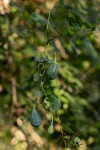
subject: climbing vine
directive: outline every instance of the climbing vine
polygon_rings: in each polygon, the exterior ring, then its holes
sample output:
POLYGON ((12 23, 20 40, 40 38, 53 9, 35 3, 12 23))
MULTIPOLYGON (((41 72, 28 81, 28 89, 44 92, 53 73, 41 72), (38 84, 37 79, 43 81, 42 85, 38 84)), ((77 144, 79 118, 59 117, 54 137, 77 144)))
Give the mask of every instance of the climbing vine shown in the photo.
MULTIPOLYGON (((32 126, 37 127, 38 127, 41 125, 42 121, 40 114, 38 112, 37 107, 38 103, 42 102, 42 105, 44 109, 48 111, 51 115, 51 121, 50 125, 48 129, 48 133, 51 134, 54 132, 54 115, 56 111, 56 114, 58 109, 59 110, 61 106, 61 103, 59 99, 55 96, 51 87, 50 84, 52 80, 56 79, 57 76, 59 71, 58 72, 59 68, 56 57, 57 53, 55 47, 53 43, 53 38, 50 34, 50 29, 51 25, 52 25, 59 35, 63 38, 63 37, 57 26, 54 23, 51 18, 51 12, 49 7, 48 20, 47 19, 46 33, 46 42, 44 52, 43 54, 40 54, 40 56, 35 58, 35 63, 36 71, 33 77, 33 82, 34 80, 36 92, 35 93, 37 97, 37 98, 34 103, 34 107, 30 115, 29 120, 32 126), (47 55, 46 53, 47 47, 49 44, 51 45, 54 53, 54 59, 51 60, 47 55)), ((59 125, 64 127, 63 128, 61 127, 62 140, 60 144, 64 141, 64 142, 66 146, 66 141, 69 141, 71 145, 79 146, 80 144, 80 140, 70 128, 60 122, 60 120, 58 114, 57 113, 59 125), (71 140, 69 135, 68 137, 64 131, 64 130, 68 132, 69 134, 73 134, 74 135, 74 139, 71 140)), ((61 0, 59 0, 59 6, 62 7, 63 7, 68 10, 69 14, 67 19, 68 19, 70 27, 73 29, 71 30, 77 31, 80 29, 79 24, 76 22, 75 18, 71 16, 71 11, 72 7, 68 4, 65 3, 61 0)), ((51 5, 51 0, 49 1, 50 5, 51 5)))

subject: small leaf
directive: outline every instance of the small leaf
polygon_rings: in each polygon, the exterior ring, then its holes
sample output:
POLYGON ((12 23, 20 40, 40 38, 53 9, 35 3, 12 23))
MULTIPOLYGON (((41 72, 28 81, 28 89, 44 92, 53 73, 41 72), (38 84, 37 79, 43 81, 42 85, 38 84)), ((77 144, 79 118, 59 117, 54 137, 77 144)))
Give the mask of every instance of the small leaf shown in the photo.
POLYGON ((43 63, 44 62, 44 58, 41 56, 42 57, 38 57, 34 60, 39 63, 43 63))
POLYGON ((75 31, 81 30, 80 29, 80 27, 78 23, 74 23, 73 27, 75 31))
POLYGON ((77 145, 74 141, 70 141, 70 142, 73 146, 77 146, 77 145))
POLYGON ((51 108, 54 110, 56 110, 60 109, 61 105, 60 101, 53 95, 50 95, 49 99, 50 101, 51 108))
POLYGON ((11 3, 10 1, 10 6, 13 6, 17 7, 21 6, 17 3, 12 1, 11 3))
POLYGON ((72 6, 68 4, 65 4, 66 9, 72 9, 72 6))
POLYGON ((80 143, 80 138, 79 137, 75 137, 75 138, 72 142, 71 140, 71 144, 79 147, 80 143))
POLYGON ((72 26, 73 26, 76 21, 74 17, 75 16, 68 16, 67 19, 69 21, 69 25, 72 26))
POLYGON ((45 91, 46 95, 49 95, 53 92, 51 90, 47 89, 45 91))
POLYGON ((49 61, 47 57, 46 57, 40 56, 42 57, 38 57, 34 60, 39 63, 43 63, 49 61))
POLYGON ((70 140, 70 136, 64 136, 64 139, 70 140))
POLYGON ((37 13, 32 12, 30 16, 30 19, 36 22, 38 22, 42 24, 42 25, 46 25, 47 24, 47 20, 41 15, 37 13))
POLYGON ((80 138, 79 137, 75 137, 74 142, 77 143, 75 144, 80 143, 80 138))
POLYGON ((61 123, 63 127, 64 130, 70 134, 75 134, 73 130, 66 125, 62 123, 61 123))
POLYGON ((39 77, 40 78, 38 73, 35 73, 33 77, 34 82, 35 81, 39 81, 39 77))
POLYGON ((64 0, 59 0, 59 4, 62 5, 64 5, 64 0))
POLYGON ((47 109, 50 108, 50 104, 47 99, 44 99, 43 103, 43 107, 47 109))
POLYGON ((42 91, 41 91, 37 89, 35 89, 34 92, 36 95, 36 96, 41 97, 42 95, 42 91))

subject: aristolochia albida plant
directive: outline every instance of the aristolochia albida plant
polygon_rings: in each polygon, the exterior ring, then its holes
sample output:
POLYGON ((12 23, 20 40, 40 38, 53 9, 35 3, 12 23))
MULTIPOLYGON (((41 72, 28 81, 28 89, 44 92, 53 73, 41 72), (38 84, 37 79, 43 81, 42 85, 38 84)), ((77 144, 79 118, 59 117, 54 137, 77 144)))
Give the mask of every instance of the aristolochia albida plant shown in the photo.
MULTIPOLYGON (((44 54, 41 54, 40 57, 36 57, 35 60, 36 67, 36 71, 33 77, 34 83, 35 83, 37 99, 36 100, 32 111, 29 117, 29 120, 32 126, 37 127, 38 127, 41 125, 42 121, 42 119, 40 115, 37 110, 37 104, 41 101, 43 107, 49 111, 52 115, 51 123, 48 129, 48 133, 51 134, 54 132, 53 121, 53 112, 55 112, 61 107, 61 103, 60 102, 54 94, 50 86, 51 79, 52 80, 56 79, 56 78, 58 74, 58 66, 56 58, 56 51, 54 47, 53 48, 55 56, 54 54, 54 60, 49 59, 47 55, 46 54, 46 47, 49 43, 50 44, 53 46, 53 41, 51 35, 50 37, 49 24, 52 23, 57 32, 57 33, 61 35, 60 31, 58 29, 53 23, 50 17, 50 10, 49 8, 49 13, 48 18, 46 30, 46 38, 47 40, 44 52, 44 54)), ((66 135, 62 129, 61 128, 61 132, 63 136, 63 140, 67 140, 72 144, 78 146, 79 146, 80 140, 76 135, 75 137, 74 140, 71 141, 68 135, 67 137, 66 135)), ((80 27, 79 26, 76 22, 74 22, 72 17, 70 16, 68 16, 69 24, 72 28, 72 25, 74 30, 79 30, 80 27)), ((67 10, 71 10, 72 9, 70 5, 68 3, 68 5, 63 2, 63 0, 59 0, 59 5, 63 7, 63 6, 66 7, 67 10)), ((73 134, 75 135, 75 133, 69 128, 62 124, 64 129, 69 133, 73 134)), ((60 122, 59 123, 60 125, 60 122)))

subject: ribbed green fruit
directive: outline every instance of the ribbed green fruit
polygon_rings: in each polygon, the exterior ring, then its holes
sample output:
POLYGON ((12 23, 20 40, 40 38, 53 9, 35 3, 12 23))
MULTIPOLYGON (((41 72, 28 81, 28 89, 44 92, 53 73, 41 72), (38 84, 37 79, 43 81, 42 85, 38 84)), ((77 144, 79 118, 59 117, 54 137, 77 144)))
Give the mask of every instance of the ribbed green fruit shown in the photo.
POLYGON ((58 72, 58 67, 57 63, 53 62, 52 65, 51 63, 47 70, 46 74, 47 76, 50 80, 54 80, 57 76, 58 72))
POLYGON ((36 110, 34 107, 30 115, 29 119, 32 126, 36 127, 40 126, 42 121, 40 116, 36 110))

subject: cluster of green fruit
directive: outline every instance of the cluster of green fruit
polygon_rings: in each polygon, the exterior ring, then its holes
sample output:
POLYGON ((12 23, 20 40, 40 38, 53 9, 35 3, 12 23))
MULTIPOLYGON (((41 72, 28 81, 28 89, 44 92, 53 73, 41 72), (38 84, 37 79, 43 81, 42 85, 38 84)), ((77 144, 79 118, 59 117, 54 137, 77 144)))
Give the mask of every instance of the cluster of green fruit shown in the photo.
MULTIPOLYGON (((52 60, 48 59, 48 57, 44 56, 46 57, 41 56, 35 59, 36 65, 37 70, 33 77, 34 82, 36 86, 36 93, 39 93, 36 95, 40 98, 37 100, 41 100, 44 108, 49 110, 51 112, 56 111, 61 107, 61 103, 60 102, 57 98, 53 93, 50 86, 50 81, 55 79, 57 77, 58 71, 58 66, 56 60, 52 60)), ((37 127, 41 125, 42 120, 40 116, 35 107, 37 106, 35 105, 30 115, 30 118, 29 119, 32 126, 37 127)), ((52 119, 50 127, 48 128, 48 132, 51 133, 53 132, 53 116, 52 119)))

